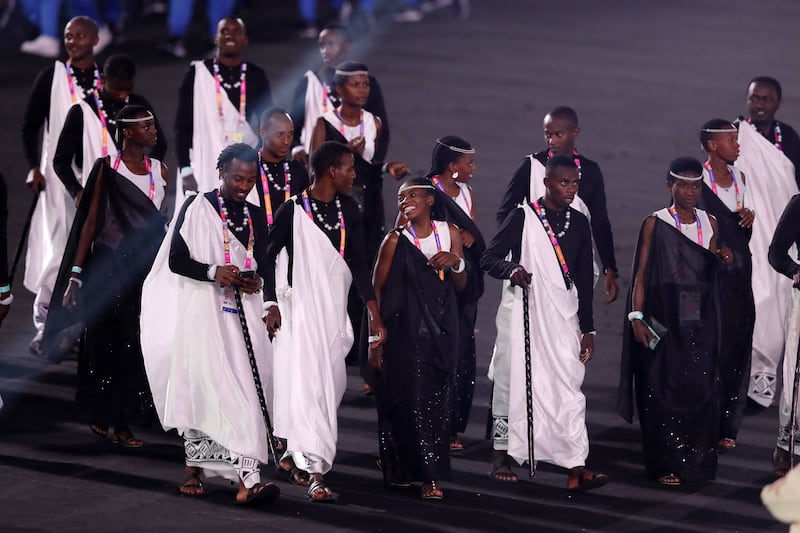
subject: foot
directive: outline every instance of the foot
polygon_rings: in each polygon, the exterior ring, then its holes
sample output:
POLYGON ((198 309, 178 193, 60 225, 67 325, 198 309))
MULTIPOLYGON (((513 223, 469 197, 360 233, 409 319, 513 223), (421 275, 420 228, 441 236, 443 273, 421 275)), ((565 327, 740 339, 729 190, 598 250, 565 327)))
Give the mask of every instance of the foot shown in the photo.
POLYGON ((720 448, 726 450, 732 449, 736 447, 736 442, 734 439, 730 438, 723 438, 718 443, 720 448))
POLYGON ((258 501, 262 503, 268 503, 277 499, 280 495, 280 489, 273 483, 269 483, 263 484, 259 483, 248 489, 240 480, 240 486, 235 498, 235 503, 239 505, 248 504, 258 501))
POLYGON ((314 502, 323 502, 332 501, 334 498, 332 491, 327 487, 324 481, 325 480, 318 476, 308 488, 307 495, 310 500, 314 502))
POLYGON ((96 435, 101 438, 106 438, 108 434, 108 430, 107 426, 100 424, 90 424, 89 429, 96 435))
POLYGON ((30 41, 23 42, 20 47, 21 52, 47 58, 57 58, 60 54, 60 41, 54 37, 43 35, 39 35, 38 37, 30 41))
POLYGON ((455 437, 451 437, 450 444, 450 455, 459 455, 463 453, 464 449, 463 443, 460 442, 458 438, 454 436, 455 437))
POLYGON ((511 467, 510 458, 505 451, 499 450, 492 450, 492 471, 488 474, 491 480, 502 482, 518 482, 519 478, 514 473, 511 467))
POLYGON ((443 499, 444 493, 437 481, 434 481, 423 483, 421 490, 421 498, 424 500, 439 500, 443 499))
POLYGON ((772 455, 773 471, 776 477, 784 477, 791 467, 789 452, 777 446, 774 450, 772 455))
POLYGON ((367 396, 369 396, 373 394, 373 390, 369 384, 365 382, 364 381, 362 388, 362 393, 367 396))
POLYGON ((306 487, 311 485, 311 476, 306 472, 297 468, 294 462, 291 458, 286 458, 279 461, 279 466, 280 470, 287 478, 290 483, 297 485, 306 487))
POLYGON ((120 445, 126 448, 140 448, 144 445, 142 440, 134 436, 131 430, 125 429, 116 431, 115 432, 112 438, 112 444, 120 445))
POLYGON ((567 481, 567 489, 570 491, 583 491, 590 490, 601 487, 608 483, 609 477, 605 474, 591 471, 583 467, 577 467, 570 470, 567 481))
POLYGON ((680 477, 674 474, 668 474, 658 478, 658 483, 662 485, 669 486, 677 486, 681 485, 682 481, 680 477))
POLYGON ((202 480, 199 476, 200 470, 194 467, 186 467, 185 470, 187 477, 183 484, 179 487, 179 491, 182 495, 193 496, 200 496, 204 494, 204 488, 202 480))

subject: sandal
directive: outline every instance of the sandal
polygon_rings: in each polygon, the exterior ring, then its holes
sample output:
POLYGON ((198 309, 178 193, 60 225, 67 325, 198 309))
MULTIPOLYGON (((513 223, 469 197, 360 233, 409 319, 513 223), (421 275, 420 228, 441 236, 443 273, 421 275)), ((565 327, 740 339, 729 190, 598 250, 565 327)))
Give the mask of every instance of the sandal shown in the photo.
POLYGON ((736 442, 734 439, 730 438, 724 438, 720 440, 718 444, 720 448, 724 450, 728 450, 732 449, 736 447, 736 442))
POLYGON ((681 486, 682 480, 677 475, 673 474, 668 474, 658 478, 658 483, 665 486, 681 486))
POLYGON ((279 461, 279 472, 284 475, 289 482, 295 485, 306 487, 311 486, 311 476, 306 472, 298 468, 291 459, 279 461))
POLYGON ((464 449, 463 443, 460 442, 457 437, 452 437, 450 441, 450 448, 449 450, 451 455, 460 455, 463 453, 464 449))
POLYGON ((243 505, 258 501, 262 503, 269 503, 277 499, 280 495, 280 489, 273 483, 263 484, 259 483, 246 490, 246 497, 243 501, 239 499, 239 494, 237 493, 235 501, 236 505, 243 505))
POLYGON ((89 428, 94 434, 103 439, 105 439, 108 435, 108 429, 106 426, 99 424, 89 424, 89 428))
POLYGON ((128 430, 124 430, 120 432, 115 432, 111 440, 112 444, 116 445, 120 445, 125 448, 140 448, 144 445, 142 439, 136 437, 128 430))
POLYGON ((785 476, 791 467, 790 457, 788 451, 784 450, 780 447, 776 447, 773 452, 772 455, 773 472, 775 476, 779 478, 785 476))
POLYGON ((422 485, 421 492, 421 498, 424 500, 442 500, 444 495, 442 490, 437 481, 431 481, 422 485))
POLYGON ((180 494, 187 496, 200 496, 204 495, 204 486, 198 472, 191 472, 179 488, 180 494))
POLYGON ((567 490, 571 492, 584 491, 592 490, 603 486, 607 484, 610 478, 605 474, 594 472, 583 467, 571 470, 567 483, 567 490), (577 484, 571 487, 569 482, 576 478, 572 474, 573 472, 577 472, 577 484))
POLYGON ((508 483, 515 483, 519 481, 519 479, 516 474, 512 471, 510 463, 506 461, 497 465, 488 474, 489 478, 494 481, 508 483))
POLYGON ((329 502, 334 501, 334 496, 332 492, 325 484, 324 480, 315 480, 310 485, 307 492, 308 499, 314 502, 329 502))

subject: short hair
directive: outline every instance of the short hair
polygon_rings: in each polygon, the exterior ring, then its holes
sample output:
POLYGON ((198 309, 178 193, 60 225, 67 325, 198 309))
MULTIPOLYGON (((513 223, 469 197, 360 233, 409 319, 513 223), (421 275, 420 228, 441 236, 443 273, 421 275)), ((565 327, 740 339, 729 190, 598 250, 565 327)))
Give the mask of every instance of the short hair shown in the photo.
POLYGON ((573 108, 566 106, 557 106, 550 111, 548 115, 552 117, 559 117, 564 118, 571 122, 574 127, 578 127, 578 116, 576 112, 573 108))
POLYGON ((318 178, 322 176, 328 168, 340 165, 344 156, 348 154, 353 154, 353 151, 345 144, 334 141, 326 141, 319 145, 312 153, 310 159, 310 166, 314 177, 318 178))
POLYGON ((433 148, 431 166, 428 176, 430 177, 442 174, 450 163, 455 162, 466 154, 447 148, 452 147, 467 150, 473 150, 472 145, 461 137, 448 135, 436 141, 433 148))
POLYGON ((125 123, 125 119, 133 119, 151 115, 155 118, 151 110, 144 106, 133 104, 127 104, 116 114, 117 128, 117 141, 121 142, 124 136, 123 134, 123 130, 131 126, 125 123))
POLYGON ((695 158, 691 157, 680 157, 671 161, 666 177, 667 182, 671 183, 677 179, 672 174, 677 174, 690 173, 694 176, 700 176, 703 172, 703 166, 701 162, 695 158))
POLYGON ((341 24, 336 23, 332 23, 327 25, 323 27, 320 33, 323 31, 330 31, 337 32, 343 35, 345 42, 349 43, 353 43, 353 38, 351 33, 347 27, 341 24))
POLYGON ((258 161, 258 155, 256 150, 247 144, 243 143, 235 143, 224 148, 219 155, 216 168, 219 170, 226 170, 228 165, 234 158, 246 163, 253 163, 258 161))
POLYGON ((110 78, 121 81, 132 81, 136 74, 136 68, 134 62, 128 55, 116 54, 109 57, 104 64, 103 71, 104 78, 110 78))
POLYGON ((699 133, 699 139, 703 150, 708 151, 707 144, 709 140, 713 140, 716 132, 706 131, 709 130, 715 130, 732 128, 732 131, 736 131, 736 129, 732 122, 724 119, 715 118, 703 124, 699 133))
POLYGON ((91 29, 94 35, 98 35, 99 28, 97 22, 93 19, 87 16, 81 15, 80 16, 76 16, 70 19, 65 26, 65 27, 71 24, 81 24, 86 26, 91 29))
POLYGON ((546 170, 546 176, 550 176, 557 168, 561 167, 578 170, 578 169, 573 156, 561 154, 557 154, 548 159, 545 166, 546 170))
POLYGON ((754 83, 759 83, 768 85, 772 86, 776 93, 779 102, 782 98, 782 89, 781 85, 778 80, 772 77, 768 76, 757 76, 750 80, 750 81, 747 85, 746 91, 749 91, 750 86, 754 83))
POLYGON ((287 118, 291 121, 292 120, 288 113, 284 109, 277 107, 271 107, 262 112, 259 124, 261 128, 265 128, 267 124, 273 117, 277 115, 281 115, 287 118))
MULTIPOLYGON (((348 72, 369 71, 365 64, 352 61, 346 61, 336 65, 335 70, 338 71, 348 72)), ((349 76, 339 74, 335 74, 333 81, 334 88, 345 84, 349 76)))

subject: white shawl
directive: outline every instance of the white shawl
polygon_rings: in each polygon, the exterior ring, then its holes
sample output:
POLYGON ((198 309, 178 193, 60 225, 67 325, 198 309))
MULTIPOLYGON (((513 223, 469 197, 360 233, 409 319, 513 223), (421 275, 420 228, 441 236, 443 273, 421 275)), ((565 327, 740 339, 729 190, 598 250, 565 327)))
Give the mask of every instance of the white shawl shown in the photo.
MULTIPOLYGON (((292 287, 284 284, 277 297, 282 318, 282 327, 274 338, 275 362, 275 432, 279 436, 287 439, 287 451, 296 455, 301 453, 309 457, 326 474, 331 468, 335 457, 338 434, 337 410, 346 389, 345 358, 353 343, 353 330, 347 312, 347 299, 352 277, 349 267, 327 237, 307 216, 301 207, 294 205, 293 240, 292 287)), ((288 255, 279 257, 278 272, 287 272, 288 255)))
MULTIPOLYGON (((313 71, 309 70, 304 75, 307 81, 305 97, 305 117, 300 137, 300 141, 306 152, 310 155, 311 149, 311 141, 313 136, 313 132, 319 117, 323 116, 324 108, 323 103, 324 99, 323 86, 317 75, 313 71)), ((327 106, 333 109, 333 105, 329 100, 327 106)))
MULTIPOLYGON (((567 468, 583 466, 588 455, 588 437, 585 422, 585 397, 581 391, 585 368, 579 359, 581 333, 578 320, 578 294, 574 285, 567 291, 559 264, 545 230, 537 216, 529 206, 524 206, 525 220, 522 239, 520 263, 533 277, 529 294, 529 303, 535 459, 567 468)), ((515 294, 511 317, 511 354, 510 373, 508 454, 521 463, 528 459, 526 384, 523 322, 522 289, 514 287, 515 294)))
MULTIPOLYGON (((169 268, 169 256, 174 228, 173 224, 163 241, 151 271, 145 281, 142 294, 141 341, 146 370, 157 412, 165 431, 175 427, 182 433, 190 429, 199 430, 232 452, 267 463, 269 456, 265 426, 244 341, 239 318, 236 314, 220 312, 224 291, 215 283, 197 281, 174 273, 169 268)), ((187 209, 180 233, 188 247, 192 258, 203 263, 221 265, 225 264, 220 217, 203 195, 198 195, 187 209)), ((246 318, 268 406, 271 401, 272 350, 262 317, 262 296, 242 294, 246 318)), ((230 238, 232 263, 243 269, 246 250, 236 238, 230 238)))

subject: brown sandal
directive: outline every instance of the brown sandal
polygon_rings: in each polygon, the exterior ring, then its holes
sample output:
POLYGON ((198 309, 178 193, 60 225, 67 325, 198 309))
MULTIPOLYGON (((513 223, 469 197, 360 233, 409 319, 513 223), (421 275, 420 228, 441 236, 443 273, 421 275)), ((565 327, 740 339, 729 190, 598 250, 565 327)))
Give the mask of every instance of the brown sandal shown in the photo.
POLYGON ((421 490, 421 498, 424 500, 442 500, 444 495, 443 491, 439 485, 437 481, 431 481, 423 484, 421 490))
POLYGON ((601 487, 607 484, 610 478, 605 474, 594 472, 585 468, 579 468, 572 471, 577 471, 577 484, 573 486, 570 486, 570 481, 575 478, 571 475, 568 476, 567 485, 567 489, 572 492, 592 490, 593 489, 601 487))

